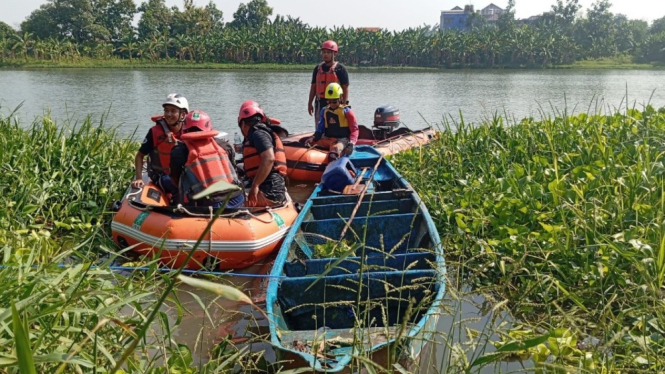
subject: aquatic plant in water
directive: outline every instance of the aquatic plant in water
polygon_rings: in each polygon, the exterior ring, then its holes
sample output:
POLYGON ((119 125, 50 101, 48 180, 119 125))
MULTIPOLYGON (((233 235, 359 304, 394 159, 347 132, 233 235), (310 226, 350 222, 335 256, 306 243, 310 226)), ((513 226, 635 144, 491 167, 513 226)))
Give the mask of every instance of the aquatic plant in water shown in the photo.
MULTIPOLYGON (((504 347, 518 348, 509 342, 525 341, 549 334, 551 339, 561 331, 577 342, 595 338, 599 342, 583 354, 571 354, 571 350, 558 350, 553 342, 546 340, 548 361, 565 368, 594 366, 599 370, 664 370, 662 333, 665 326, 663 307, 663 282, 665 278, 664 167, 665 110, 646 106, 643 110, 633 109, 606 114, 595 112, 551 117, 543 113, 541 121, 529 118, 514 123, 498 116, 476 126, 461 122, 448 124, 430 147, 397 155, 392 160, 418 191, 430 209, 448 249, 448 258, 463 267, 467 281, 499 300, 506 300, 505 309, 528 326, 519 337, 504 334, 504 347)), ((530 351, 532 361, 541 364, 542 346, 536 343, 539 351, 530 351)), ((496 360, 513 353, 506 350, 503 355, 493 355, 496 360)))

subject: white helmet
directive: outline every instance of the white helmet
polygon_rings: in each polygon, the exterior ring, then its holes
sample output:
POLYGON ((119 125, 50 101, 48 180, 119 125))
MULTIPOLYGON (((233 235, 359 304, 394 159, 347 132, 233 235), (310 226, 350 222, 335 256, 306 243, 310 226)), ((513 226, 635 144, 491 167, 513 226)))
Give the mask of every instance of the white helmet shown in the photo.
POLYGON ((189 108, 188 101, 185 97, 179 94, 175 93, 168 95, 165 101, 162 105, 163 106, 168 105, 172 105, 181 109, 183 109, 187 112, 189 112, 189 108))

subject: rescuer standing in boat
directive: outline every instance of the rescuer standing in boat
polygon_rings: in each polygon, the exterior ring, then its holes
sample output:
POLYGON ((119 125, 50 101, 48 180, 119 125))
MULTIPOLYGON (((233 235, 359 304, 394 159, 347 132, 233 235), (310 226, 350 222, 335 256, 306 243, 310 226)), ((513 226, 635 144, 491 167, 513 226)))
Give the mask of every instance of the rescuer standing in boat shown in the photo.
POLYGON ((341 98, 342 103, 348 103, 348 95, 349 79, 347 70, 343 64, 335 60, 338 53, 338 46, 336 42, 332 40, 327 40, 321 44, 321 52, 323 61, 314 68, 309 95, 308 104, 308 112, 310 116, 314 113, 315 121, 315 127, 319 122, 319 118, 320 110, 326 106, 325 94, 324 92, 330 83, 339 83, 345 93, 341 98))

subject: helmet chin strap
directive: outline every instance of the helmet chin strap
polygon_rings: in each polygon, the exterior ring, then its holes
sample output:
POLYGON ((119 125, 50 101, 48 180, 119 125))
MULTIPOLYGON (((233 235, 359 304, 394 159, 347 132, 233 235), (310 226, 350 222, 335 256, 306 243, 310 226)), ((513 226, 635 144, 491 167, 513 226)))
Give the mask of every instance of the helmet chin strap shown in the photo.
POLYGON ((177 125, 179 123, 184 123, 187 115, 187 112, 184 113, 184 116, 182 112, 181 112, 180 116, 176 124, 177 125))

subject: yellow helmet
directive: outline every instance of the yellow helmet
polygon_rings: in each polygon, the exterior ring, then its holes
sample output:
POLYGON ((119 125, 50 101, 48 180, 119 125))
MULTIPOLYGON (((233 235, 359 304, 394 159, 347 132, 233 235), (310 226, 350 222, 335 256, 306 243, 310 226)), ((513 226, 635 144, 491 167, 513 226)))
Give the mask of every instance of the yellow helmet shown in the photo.
POLYGON ((343 90, 341 86, 337 83, 331 83, 326 87, 325 94, 325 99, 340 99, 343 93, 343 90))

